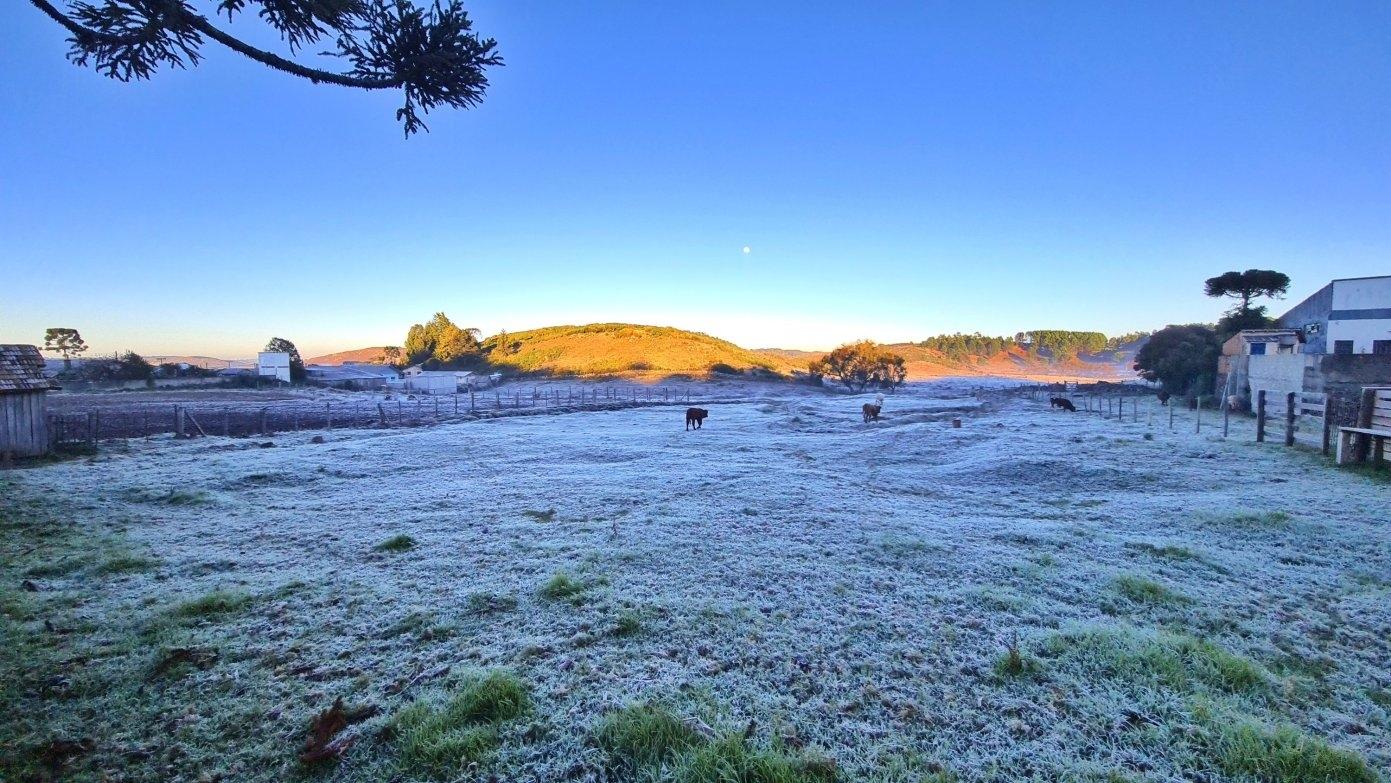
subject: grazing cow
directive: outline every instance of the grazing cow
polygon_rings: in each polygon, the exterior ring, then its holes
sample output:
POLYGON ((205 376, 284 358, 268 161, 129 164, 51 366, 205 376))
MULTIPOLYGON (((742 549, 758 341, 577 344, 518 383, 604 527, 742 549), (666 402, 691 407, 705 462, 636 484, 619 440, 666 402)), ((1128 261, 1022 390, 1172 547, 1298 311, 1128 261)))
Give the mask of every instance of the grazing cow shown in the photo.
POLYGON ((866 403, 862 406, 863 420, 865 423, 878 420, 883 406, 866 403))
POLYGON ((1076 412, 1076 407, 1070 400, 1064 397, 1050 397, 1050 407, 1060 408, 1069 412, 1076 412))
POLYGON ((1158 400, 1162 406, 1167 406, 1169 400, 1171 396, 1169 392, 1162 390, 1157 394, 1158 400))
POLYGON ((705 409, 692 407, 687 409, 686 416, 686 429, 701 429, 704 419, 709 416, 709 411, 705 409))

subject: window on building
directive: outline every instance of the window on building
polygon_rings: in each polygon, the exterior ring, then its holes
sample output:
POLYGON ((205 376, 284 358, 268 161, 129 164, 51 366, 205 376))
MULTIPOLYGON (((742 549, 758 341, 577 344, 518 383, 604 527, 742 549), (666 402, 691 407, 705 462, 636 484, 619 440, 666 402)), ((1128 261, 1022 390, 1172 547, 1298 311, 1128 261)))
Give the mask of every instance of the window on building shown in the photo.
POLYGON ((1372 344, 1372 353, 1376 355, 1391 355, 1391 340, 1374 340, 1372 344))
POLYGON ((1266 343, 1252 343, 1250 346, 1250 355, 1266 355, 1266 343))
POLYGON ((1349 355, 1353 353, 1353 340, 1334 340, 1334 354, 1343 355, 1349 355))

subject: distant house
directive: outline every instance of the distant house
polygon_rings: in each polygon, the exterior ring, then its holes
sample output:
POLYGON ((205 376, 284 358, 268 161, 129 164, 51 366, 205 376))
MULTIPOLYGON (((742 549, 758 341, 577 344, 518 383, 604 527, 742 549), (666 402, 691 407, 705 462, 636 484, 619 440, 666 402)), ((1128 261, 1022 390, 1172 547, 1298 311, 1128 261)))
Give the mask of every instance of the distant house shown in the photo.
POLYGON ((272 352, 268 351, 258 353, 257 370, 257 376, 271 377, 286 383, 291 383, 290 356, 289 352, 272 352))
POLYGON ((502 377, 500 373, 484 374, 466 370, 427 370, 421 365, 414 365, 402 371, 403 381, 398 387, 404 390, 430 394, 453 393, 460 390, 479 389, 486 388, 498 382, 502 377), (448 376, 453 378, 453 387, 444 392, 449 383, 443 379, 448 376))
POLYGON ((1223 345, 1221 353, 1225 356, 1247 355, 1252 356, 1302 353, 1302 339, 1299 332, 1289 329, 1267 329, 1263 330, 1243 330, 1227 340, 1223 345))
POLYGON ((306 377, 309 382, 338 387, 367 390, 387 388, 390 383, 399 379, 401 375, 395 368, 385 365, 362 363, 346 363, 342 365, 306 365, 306 377))
POLYGON ((1366 354, 1391 356, 1391 275, 1370 277, 1335 279, 1277 319, 1280 328, 1300 331, 1306 345, 1305 353, 1343 355, 1366 354))
POLYGON ((41 456, 50 450, 51 444, 47 421, 46 398, 47 392, 55 387, 45 376, 45 361, 36 345, 4 344, 0 346, 0 458, 41 456))

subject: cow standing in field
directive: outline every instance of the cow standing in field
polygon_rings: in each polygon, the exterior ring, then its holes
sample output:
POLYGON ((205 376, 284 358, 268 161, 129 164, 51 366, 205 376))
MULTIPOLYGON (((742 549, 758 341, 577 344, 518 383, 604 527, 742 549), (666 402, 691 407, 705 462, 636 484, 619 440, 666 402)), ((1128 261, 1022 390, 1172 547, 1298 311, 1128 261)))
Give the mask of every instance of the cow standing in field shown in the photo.
POLYGON ((687 409, 686 416, 686 429, 701 429, 704 419, 709 416, 709 411, 705 409, 692 407, 687 409))
POLYGON ((1050 407, 1060 408, 1069 412, 1076 412, 1076 407, 1070 400, 1064 397, 1050 397, 1050 407))
POLYGON ((862 406, 863 420, 866 423, 878 420, 883 406, 866 403, 862 406))

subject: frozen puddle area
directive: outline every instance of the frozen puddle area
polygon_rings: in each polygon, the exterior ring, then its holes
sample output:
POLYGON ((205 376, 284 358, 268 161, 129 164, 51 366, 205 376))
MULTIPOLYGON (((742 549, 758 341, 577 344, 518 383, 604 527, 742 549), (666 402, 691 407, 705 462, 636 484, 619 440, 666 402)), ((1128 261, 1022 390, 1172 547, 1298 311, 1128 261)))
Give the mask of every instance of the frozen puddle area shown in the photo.
POLYGON ((346 730, 359 738, 337 763, 336 779, 371 780, 403 771, 386 725, 415 698, 434 698, 470 669, 506 668, 527 686, 534 705, 526 717, 501 725, 496 746, 474 771, 480 780, 640 779, 591 739, 597 720, 632 701, 655 702, 719 730, 744 732, 753 746, 824 755, 842 780, 1093 780, 1262 779, 1262 749, 1321 748, 1350 775, 1391 770, 1391 485, 1329 468, 1310 453, 1062 412, 1023 398, 981 403, 939 384, 890 395, 879 424, 862 424, 859 398, 795 395, 713 406, 702 431, 684 432, 682 407, 508 418, 421 429, 276 436, 274 449, 223 439, 135 442, 127 452, 9 474, 8 493, 48 507, 92 540, 113 537, 152 566, 109 574, 86 569, 38 578, 43 597, 96 630, 82 649, 97 676, 145 678, 152 650, 97 642, 130 633, 170 606, 217 591, 245 599, 235 610, 172 630, 164 642, 218 651, 218 660, 139 696, 87 727, 101 754, 184 746, 166 768, 189 778, 216 771, 238 780, 277 780, 292 771, 311 716, 338 698, 377 706, 378 714, 346 730))

